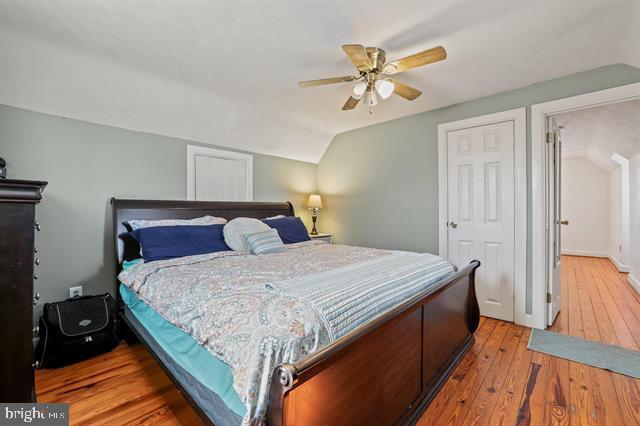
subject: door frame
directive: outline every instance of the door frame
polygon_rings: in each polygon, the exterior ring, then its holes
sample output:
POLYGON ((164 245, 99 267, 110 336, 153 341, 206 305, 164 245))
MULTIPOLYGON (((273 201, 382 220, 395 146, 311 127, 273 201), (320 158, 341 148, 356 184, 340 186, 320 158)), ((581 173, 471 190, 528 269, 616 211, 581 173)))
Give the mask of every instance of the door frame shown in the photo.
POLYGON ((514 232, 514 323, 529 326, 531 322, 531 315, 526 314, 526 268, 527 224, 527 197, 526 148, 526 108, 518 108, 511 110, 479 116, 446 123, 438 124, 439 220, 439 254, 444 257, 448 251, 448 232, 447 223, 448 217, 447 156, 447 134, 452 131, 509 121, 514 122, 514 232))
POLYGON ((187 200, 195 200, 195 164, 197 155, 236 160, 244 160, 246 163, 246 172, 247 180, 246 185, 247 199, 243 201, 253 201, 253 155, 233 151, 229 151, 206 147, 204 146, 187 144, 187 200))
POLYGON ((533 321, 531 326, 536 328, 545 329, 548 315, 546 297, 549 275, 549 267, 546 257, 547 246, 545 225, 550 213, 549 207, 546 202, 547 195, 545 189, 548 168, 550 159, 546 157, 546 119, 549 115, 601 105, 640 98, 640 82, 584 94, 533 105, 531 107, 531 192, 532 214, 531 218, 532 236, 532 311, 533 321))

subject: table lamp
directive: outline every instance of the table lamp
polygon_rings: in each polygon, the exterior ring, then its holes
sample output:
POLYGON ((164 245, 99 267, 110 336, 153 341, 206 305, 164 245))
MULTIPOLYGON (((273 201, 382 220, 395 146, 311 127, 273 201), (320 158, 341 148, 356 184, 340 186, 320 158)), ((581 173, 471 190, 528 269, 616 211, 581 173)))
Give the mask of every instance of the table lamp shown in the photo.
POLYGON ((311 194, 308 199, 306 205, 308 209, 312 211, 312 220, 313 224, 312 231, 309 233, 312 235, 318 235, 317 228, 316 230, 316 225, 318 210, 322 208, 322 203, 321 196, 317 194, 311 194))

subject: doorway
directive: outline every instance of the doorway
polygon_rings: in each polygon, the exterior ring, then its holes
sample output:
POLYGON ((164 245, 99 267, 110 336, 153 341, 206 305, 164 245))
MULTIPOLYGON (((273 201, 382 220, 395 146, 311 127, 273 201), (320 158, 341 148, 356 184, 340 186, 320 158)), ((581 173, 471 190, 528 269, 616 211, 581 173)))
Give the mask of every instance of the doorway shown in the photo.
MULTIPOLYGON (((625 140, 624 131, 614 130, 624 122, 622 110, 640 113, 640 83, 615 88, 532 106, 532 271, 534 328, 544 328, 554 322, 562 305, 562 264, 567 255, 608 258, 619 272, 631 271, 629 282, 633 281, 633 264, 625 265, 626 259, 634 259, 629 246, 629 235, 633 233, 633 199, 638 197, 633 186, 629 184, 630 175, 628 162, 640 155, 639 141, 625 140)), ((637 130, 628 129, 626 133, 637 134, 637 130)))

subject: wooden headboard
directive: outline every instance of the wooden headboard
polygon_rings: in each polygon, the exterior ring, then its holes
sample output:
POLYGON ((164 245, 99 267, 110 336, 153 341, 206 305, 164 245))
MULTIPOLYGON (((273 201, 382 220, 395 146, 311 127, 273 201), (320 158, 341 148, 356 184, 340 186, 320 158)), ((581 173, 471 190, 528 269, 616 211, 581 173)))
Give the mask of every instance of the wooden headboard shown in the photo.
POLYGON ((290 202, 232 202, 210 201, 178 201, 156 200, 133 200, 112 198, 113 225, 115 242, 116 269, 119 274, 123 260, 132 260, 139 257, 139 244, 131 238, 120 238, 128 232, 124 222, 135 219, 153 220, 168 219, 191 219, 207 215, 223 217, 229 220, 239 217, 248 217, 261 219, 277 215, 294 216, 294 208, 290 202))

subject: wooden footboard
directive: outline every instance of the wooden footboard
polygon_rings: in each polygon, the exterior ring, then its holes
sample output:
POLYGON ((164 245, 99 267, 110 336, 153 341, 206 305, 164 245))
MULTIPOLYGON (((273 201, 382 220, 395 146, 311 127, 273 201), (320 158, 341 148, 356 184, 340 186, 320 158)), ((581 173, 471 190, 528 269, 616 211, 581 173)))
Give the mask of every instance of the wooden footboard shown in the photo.
POLYGON ((445 281, 436 291, 426 295, 418 295, 366 325, 344 336, 318 352, 293 364, 282 364, 276 368, 272 378, 267 419, 269 425, 278 426, 308 425, 398 424, 413 423, 421 414, 474 341, 473 334, 478 327, 479 313, 474 284, 475 270, 481 265, 477 260, 472 262, 445 281))

